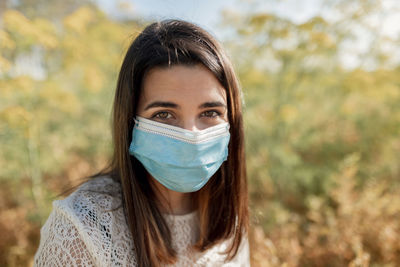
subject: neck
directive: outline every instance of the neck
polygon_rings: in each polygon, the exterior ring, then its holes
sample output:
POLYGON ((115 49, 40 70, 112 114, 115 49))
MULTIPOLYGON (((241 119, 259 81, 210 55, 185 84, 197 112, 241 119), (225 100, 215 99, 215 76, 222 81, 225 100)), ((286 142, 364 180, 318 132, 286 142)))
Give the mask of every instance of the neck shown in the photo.
POLYGON ((159 201, 159 205, 158 207, 162 213, 166 213, 176 215, 181 215, 189 213, 193 210, 192 193, 183 193, 171 190, 167 188, 160 183, 155 179, 151 177, 155 190, 154 190, 157 198, 159 201))

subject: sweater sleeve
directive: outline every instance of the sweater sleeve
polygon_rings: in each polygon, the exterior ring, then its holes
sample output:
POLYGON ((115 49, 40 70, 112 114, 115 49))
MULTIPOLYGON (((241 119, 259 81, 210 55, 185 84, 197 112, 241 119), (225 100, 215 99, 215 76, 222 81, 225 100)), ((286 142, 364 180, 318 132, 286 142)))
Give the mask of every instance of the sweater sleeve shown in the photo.
POLYGON ((40 267, 45 266, 94 266, 92 258, 83 238, 78 230, 78 228, 66 215, 63 211, 54 206, 53 210, 41 230, 40 244, 34 258, 34 266, 40 267))

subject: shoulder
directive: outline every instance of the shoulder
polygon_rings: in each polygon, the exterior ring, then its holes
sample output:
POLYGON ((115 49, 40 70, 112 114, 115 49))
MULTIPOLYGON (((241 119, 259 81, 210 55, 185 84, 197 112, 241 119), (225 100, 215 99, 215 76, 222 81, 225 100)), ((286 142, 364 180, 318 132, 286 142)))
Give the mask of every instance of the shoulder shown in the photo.
POLYGON ((91 179, 80 186, 75 191, 63 200, 55 200, 52 205, 58 208, 65 209, 79 217, 86 214, 88 210, 97 211, 105 211, 118 208, 121 204, 121 189, 120 184, 116 182, 107 176, 102 176, 91 179))
POLYGON ((92 230, 97 230, 98 226, 97 223, 110 224, 110 217, 118 212, 119 209, 122 213, 121 191, 119 183, 106 176, 95 178, 86 182, 66 198, 61 200, 57 200, 53 202, 53 210, 60 212, 74 223, 85 228, 86 230, 90 230, 89 228, 93 228, 92 230))
POLYGON ((123 265, 134 262, 133 251, 133 247, 125 219, 122 206, 121 189, 120 184, 114 181, 110 177, 102 176, 88 181, 77 188, 74 192, 64 199, 53 201, 53 209, 48 220, 41 230, 41 244, 39 250, 44 243, 47 236, 59 236, 60 243, 70 239, 67 233, 59 235, 58 231, 71 232, 67 229, 72 229, 74 234, 84 246, 91 259, 97 264, 103 264, 117 261, 123 265), (122 258, 119 254, 123 253, 122 258))
POLYGON ((62 212, 81 230, 81 233, 98 252, 109 254, 114 242, 121 238, 126 240, 126 236, 129 231, 126 223, 122 205, 121 189, 120 184, 114 181, 110 177, 104 176, 90 180, 82 185, 74 192, 66 198, 62 200, 54 201, 53 208, 62 212), (119 236, 122 232, 124 236, 119 236))

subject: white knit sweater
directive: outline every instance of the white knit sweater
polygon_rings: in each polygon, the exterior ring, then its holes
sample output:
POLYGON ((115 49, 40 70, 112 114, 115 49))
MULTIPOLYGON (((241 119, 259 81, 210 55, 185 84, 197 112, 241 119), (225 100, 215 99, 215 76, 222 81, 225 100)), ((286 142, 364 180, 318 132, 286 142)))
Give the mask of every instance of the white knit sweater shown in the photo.
MULTIPOLYGON (((82 185, 73 193, 63 200, 57 200, 53 202, 53 210, 41 230, 40 244, 34 259, 34 266, 137 266, 133 248, 133 241, 125 219, 121 203, 121 186, 108 177, 102 177, 90 181, 82 185)), ((248 240, 244 239, 235 258, 229 262, 224 262, 225 254, 221 254, 229 244, 228 240, 202 253, 191 250, 191 245, 195 243, 198 236, 198 221, 196 211, 185 215, 164 215, 172 234, 173 247, 178 253, 178 262, 173 266, 249 266, 249 251, 248 240)))

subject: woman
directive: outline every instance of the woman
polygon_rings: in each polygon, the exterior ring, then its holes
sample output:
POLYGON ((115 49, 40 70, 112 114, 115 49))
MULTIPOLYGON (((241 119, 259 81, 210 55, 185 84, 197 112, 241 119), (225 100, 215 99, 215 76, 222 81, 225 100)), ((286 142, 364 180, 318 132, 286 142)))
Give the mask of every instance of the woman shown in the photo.
POLYGON ((41 231, 40 245, 35 257, 35 266, 88 266, 156 266, 172 264, 176 266, 249 266, 249 256, 247 235, 248 225, 248 205, 240 92, 239 85, 232 66, 220 45, 211 35, 199 27, 187 22, 175 20, 168 20, 149 25, 132 43, 124 59, 120 72, 113 107, 113 131, 114 155, 108 168, 93 176, 68 197, 53 203, 53 210, 41 231))

